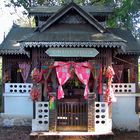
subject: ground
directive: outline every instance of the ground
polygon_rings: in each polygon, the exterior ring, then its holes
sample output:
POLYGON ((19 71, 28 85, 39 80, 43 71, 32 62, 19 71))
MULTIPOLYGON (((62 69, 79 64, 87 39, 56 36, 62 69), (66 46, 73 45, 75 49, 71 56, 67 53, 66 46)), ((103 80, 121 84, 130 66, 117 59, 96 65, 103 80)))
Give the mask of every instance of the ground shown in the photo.
MULTIPOLYGON (((14 127, 8 128, 4 127, 0 127, 0 140, 29 140, 29 135, 31 131, 31 128, 29 127, 14 127)), ((140 132, 126 132, 114 131, 114 139, 112 140, 140 140, 140 132)))

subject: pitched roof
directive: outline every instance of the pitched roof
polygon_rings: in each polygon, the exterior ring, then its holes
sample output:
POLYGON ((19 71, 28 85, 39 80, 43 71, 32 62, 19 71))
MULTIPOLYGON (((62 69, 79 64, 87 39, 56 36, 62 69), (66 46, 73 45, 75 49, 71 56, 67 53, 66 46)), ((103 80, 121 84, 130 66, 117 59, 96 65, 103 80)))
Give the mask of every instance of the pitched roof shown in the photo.
POLYGON ((28 53, 23 50, 20 50, 20 44, 17 42, 22 39, 23 39, 26 34, 26 38, 32 31, 33 33, 33 29, 26 27, 20 27, 16 25, 14 25, 10 31, 5 39, 0 46, 0 52, 1 56, 3 54, 26 54, 28 53))
MULTIPOLYGON (((105 37, 101 34, 95 34, 95 36, 93 36, 93 42, 90 42, 88 39, 87 34, 91 35, 90 33, 85 34, 84 32, 82 33, 77 33, 76 37, 72 35, 74 34, 72 33, 68 33, 67 35, 71 41, 72 42, 68 41, 67 42, 61 41, 59 45, 59 41, 57 42, 49 41, 51 42, 46 42, 45 39, 50 39, 56 37, 54 38, 64 39, 61 35, 57 33, 55 33, 52 36, 48 34, 46 38, 46 31, 45 34, 39 33, 41 34, 39 36, 37 32, 34 32, 34 28, 33 28, 14 26, 9 33, 6 38, 2 43, 0 46, 0 55, 7 54, 26 54, 28 53, 23 50, 21 50, 20 45, 21 44, 18 44, 19 41, 28 39, 27 42, 25 41, 22 42, 25 43, 27 43, 27 46, 34 46, 35 44, 35 47, 37 43, 41 45, 40 46, 45 45, 49 47, 52 45, 57 46, 66 46, 68 43, 69 47, 74 44, 76 48, 77 46, 77 45, 90 47, 90 43, 92 47, 93 45, 94 47, 94 42, 96 47, 110 47, 107 45, 108 41, 111 43, 109 40, 112 39, 112 43, 114 38, 114 44, 116 44, 116 41, 119 42, 119 39, 122 38, 120 41, 122 42, 123 41, 122 39, 126 40, 126 43, 124 40, 124 42, 126 45, 126 52, 124 53, 133 54, 140 54, 140 45, 132 35, 130 31, 128 31, 120 29, 107 29, 111 32, 106 33, 105 37), (80 34, 81 34, 80 40, 84 40, 82 41, 76 41, 77 35, 80 34), (109 41, 105 40, 105 38, 109 41), (96 41, 94 40, 95 38, 96 40, 96 41), (34 35, 35 33, 35 37, 34 35), (99 45, 98 43, 99 41, 99 45)), ((63 37, 66 37, 66 35, 64 32, 63 37)))
MULTIPOLYGON (((56 6, 35 6, 30 8, 29 11, 29 15, 45 16, 49 16, 55 13, 62 8, 62 6, 58 6, 54 5, 56 6)), ((87 5, 83 6, 80 6, 83 10, 95 16, 99 15, 98 16, 102 15, 103 16, 107 16, 107 15, 112 13, 113 11, 113 7, 109 6, 93 5, 87 5)))
POLYGON ((82 25, 77 24, 79 25, 55 25, 55 27, 49 30, 42 32, 36 31, 29 36, 25 37, 24 38, 24 39, 19 42, 102 42, 126 42, 126 41, 117 36, 112 33, 109 32, 101 33, 97 31, 90 26, 86 25, 82 25))
POLYGON ((110 28, 109 31, 114 34, 118 36, 127 41, 126 44, 126 49, 125 53, 130 54, 140 54, 140 43, 138 43, 138 42, 134 37, 131 32, 132 31, 127 30, 123 30, 118 28, 110 28))
POLYGON ((57 21, 63 16, 71 10, 74 10, 80 14, 82 18, 83 17, 85 19, 93 26, 102 33, 106 31, 106 29, 93 17, 88 13, 81 8, 76 4, 73 2, 69 3, 68 5, 66 5, 60 9, 45 22, 39 29, 41 32, 45 31, 45 30, 51 26, 51 25, 57 21))

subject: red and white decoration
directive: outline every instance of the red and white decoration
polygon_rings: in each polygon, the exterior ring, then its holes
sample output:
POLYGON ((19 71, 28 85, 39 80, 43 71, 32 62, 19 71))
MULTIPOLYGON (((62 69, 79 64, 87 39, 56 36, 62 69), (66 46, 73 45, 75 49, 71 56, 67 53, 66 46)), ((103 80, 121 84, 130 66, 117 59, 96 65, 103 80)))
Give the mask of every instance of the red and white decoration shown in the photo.
POLYGON ((65 84, 70 77, 72 77, 71 68, 72 66, 74 70, 74 71, 81 82, 86 86, 85 88, 84 95, 85 99, 87 99, 89 91, 88 87, 88 83, 90 75, 90 64, 87 62, 78 63, 72 62, 55 62, 54 66, 56 66, 56 71, 58 80, 60 85, 59 84, 58 93, 58 99, 64 98, 64 92, 62 86, 63 85, 65 84))

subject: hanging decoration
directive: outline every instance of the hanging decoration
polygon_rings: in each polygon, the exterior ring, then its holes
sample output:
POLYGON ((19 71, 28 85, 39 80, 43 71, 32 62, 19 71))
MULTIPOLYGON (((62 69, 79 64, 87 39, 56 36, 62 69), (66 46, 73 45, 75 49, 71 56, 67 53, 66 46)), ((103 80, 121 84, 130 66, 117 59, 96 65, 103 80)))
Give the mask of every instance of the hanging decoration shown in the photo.
POLYGON ((21 70, 21 74, 24 82, 25 84, 28 77, 31 65, 26 62, 22 62, 24 63, 19 63, 19 67, 21 70))
POLYGON ((102 67, 100 66, 99 74, 98 81, 98 94, 102 95, 101 94, 103 93, 102 88, 103 87, 102 80, 102 67))
POLYGON ((55 62, 54 66, 56 66, 56 71, 58 80, 60 85, 59 84, 58 91, 58 99, 64 98, 64 92, 62 86, 66 83, 68 79, 72 77, 74 75, 71 73, 75 72, 79 80, 86 86, 85 88, 84 95, 85 99, 87 99, 89 91, 88 84, 89 79, 90 75, 90 64, 87 62, 80 63, 70 62, 69 63, 65 62, 55 62))
POLYGON ((63 85, 64 85, 71 76, 70 69, 70 63, 62 62, 56 62, 55 61, 54 66, 56 66, 56 72, 59 84, 58 91, 58 99, 64 98, 64 92, 62 86, 63 85))
POLYGON ((38 101, 40 94, 40 90, 35 86, 33 86, 31 90, 30 94, 32 101, 38 101))
POLYGON ((124 66, 122 65, 114 65, 113 68, 115 73, 116 81, 117 83, 121 83, 122 71, 123 73, 124 66))
POLYGON ((108 66, 105 73, 106 78, 108 79, 107 86, 105 94, 105 101, 109 103, 107 104, 111 104, 111 103, 116 101, 116 98, 115 98, 113 90, 111 86, 113 78, 113 77, 115 74, 114 70, 113 70, 112 66, 108 66))
POLYGON ((43 71, 38 69, 39 68, 34 68, 31 73, 31 75, 33 82, 39 83, 42 79, 43 77, 43 71))
POLYGON ((55 97, 54 96, 50 96, 49 106, 50 110, 54 110, 55 108, 55 97))
POLYGON ((102 82, 102 74, 103 76, 102 70, 102 66, 100 65, 94 65, 92 69, 92 73, 95 80, 94 85, 94 92, 99 94, 99 95, 103 94, 102 87, 103 87, 102 82))
MULTIPOLYGON (((89 63, 87 62, 78 63, 72 62, 54 62, 56 63, 52 66, 53 65, 46 66, 46 65, 41 67, 41 69, 35 67, 31 73, 32 79, 34 83, 38 83, 42 82, 44 83, 46 81, 48 76, 51 71, 50 69, 54 68, 55 66, 56 70, 56 74, 58 79, 59 84, 58 91, 58 99, 64 98, 64 92, 62 86, 66 83, 69 78, 73 78, 72 77, 74 74, 75 73, 80 81, 85 85, 85 89, 84 94, 85 99, 87 99, 89 91, 88 84, 90 75, 91 67, 89 63), (48 73, 47 75, 45 74, 48 73)), ((47 86, 45 83, 44 90, 44 96, 47 93, 49 84, 47 82, 47 86)), ((38 95, 35 89, 35 92, 36 94, 30 94, 33 95, 33 99, 37 97, 35 96, 39 96, 38 95)), ((77 82, 76 84, 78 85, 77 82)), ((33 92, 34 93, 34 89, 33 92)))
POLYGON ((88 62, 84 62, 82 63, 75 63, 74 67, 75 71, 76 74, 80 81, 85 85, 84 98, 87 99, 88 97, 89 90, 88 85, 90 74, 90 67, 89 69, 90 65, 88 62))

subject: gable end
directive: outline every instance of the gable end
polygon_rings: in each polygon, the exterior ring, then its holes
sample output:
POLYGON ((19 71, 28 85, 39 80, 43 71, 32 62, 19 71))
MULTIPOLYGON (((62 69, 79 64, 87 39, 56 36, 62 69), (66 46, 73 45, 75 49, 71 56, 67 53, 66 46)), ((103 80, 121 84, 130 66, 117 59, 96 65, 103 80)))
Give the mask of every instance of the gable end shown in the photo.
POLYGON ((62 8, 56 13, 52 16, 39 28, 40 32, 42 32, 49 28, 51 25, 57 21, 62 17, 67 14, 70 10, 74 10, 78 13, 79 13, 81 17, 85 19, 85 21, 89 22, 89 23, 102 33, 106 31, 106 29, 93 17, 88 13, 84 11, 84 10, 74 3, 72 1, 71 3, 67 5, 63 8, 62 8))

